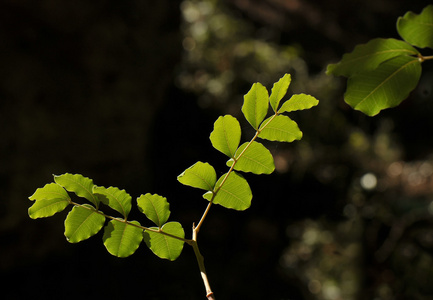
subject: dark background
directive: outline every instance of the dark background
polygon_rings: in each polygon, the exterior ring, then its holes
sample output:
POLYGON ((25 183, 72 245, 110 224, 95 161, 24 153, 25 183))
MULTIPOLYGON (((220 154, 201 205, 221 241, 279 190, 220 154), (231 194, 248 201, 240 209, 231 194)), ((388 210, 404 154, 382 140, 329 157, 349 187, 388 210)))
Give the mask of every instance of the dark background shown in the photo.
MULTIPOLYGON (((418 13, 431 1, 351 0, 310 1, 306 0, 146 1, 1 1, 0 9, 0 269, 3 299, 24 299, 35 296, 47 299, 97 298, 204 299, 204 290, 192 250, 187 244, 178 260, 170 262, 157 258, 143 244, 131 258, 113 258, 103 247, 101 233, 79 244, 69 244, 63 236, 65 212, 48 219, 31 220, 28 216, 29 198, 36 189, 52 181, 52 174, 79 173, 92 178, 97 185, 114 186, 125 189, 135 198, 148 192, 166 196, 171 205, 171 219, 182 223, 188 238, 192 224, 198 221, 206 206, 200 192, 181 185, 175 177, 198 160, 210 162, 220 175, 225 172, 225 158, 212 148, 208 138, 214 122, 219 115, 231 113, 241 121, 245 140, 250 132, 240 113, 242 97, 254 82, 260 81, 269 88, 287 71, 293 75, 291 91, 311 94, 320 100, 319 107, 294 115, 304 133, 304 140, 289 145, 269 144, 279 163, 276 174, 265 176, 246 175, 254 195, 252 207, 243 213, 213 206, 200 235, 199 242, 217 299, 431 299, 433 278, 432 175, 432 69, 427 61, 423 66, 423 76, 419 86, 403 104, 372 119, 353 111, 343 102, 344 80, 324 75, 327 64, 335 62, 356 45, 377 37, 398 37, 394 23, 408 10, 418 13), (374 190, 363 189, 360 179, 370 172, 379 180, 374 190)), ((145 217, 135 212, 131 216, 145 225, 145 217)))

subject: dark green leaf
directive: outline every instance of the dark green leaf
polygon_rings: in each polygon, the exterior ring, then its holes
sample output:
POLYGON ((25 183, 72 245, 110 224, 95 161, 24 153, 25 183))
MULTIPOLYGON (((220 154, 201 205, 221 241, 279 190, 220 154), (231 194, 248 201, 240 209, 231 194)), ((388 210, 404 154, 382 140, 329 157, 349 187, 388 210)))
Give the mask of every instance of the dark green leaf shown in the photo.
POLYGON ((368 43, 359 45, 350 53, 344 54, 342 59, 339 63, 328 65, 327 74, 332 74, 336 76, 344 76, 348 77, 359 72, 376 69, 379 65, 388 60, 398 56, 407 55, 416 55, 420 53, 417 50, 405 42, 394 39, 384 39, 378 38, 369 41, 368 43))
POLYGON ((411 12, 407 12, 404 16, 399 18, 397 22, 397 28, 398 32, 403 39, 409 43, 420 48, 424 48, 426 47, 433 48, 433 5, 429 5, 424 8, 422 12, 418 15, 411 12))
POLYGON ((406 56, 399 56, 380 65, 376 70, 363 72, 355 75, 349 78, 348 83, 347 90, 345 94, 345 100, 351 107, 364 113, 370 116, 374 116, 384 109, 397 106, 401 101, 405 99, 408 95, 416 86, 419 80, 421 73, 421 64, 417 58, 406 56))

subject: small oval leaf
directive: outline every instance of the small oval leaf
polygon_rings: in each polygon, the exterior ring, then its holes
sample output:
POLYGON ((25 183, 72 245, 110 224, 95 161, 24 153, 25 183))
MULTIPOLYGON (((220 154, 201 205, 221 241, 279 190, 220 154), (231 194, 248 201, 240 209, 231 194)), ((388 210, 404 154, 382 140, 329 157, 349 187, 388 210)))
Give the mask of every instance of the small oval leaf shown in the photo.
POLYGON ((289 112, 294 111, 309 109, 314 106, 317 106, 319 102, 317 99, 310 95, 302 94, 294 94, 290 99, 283 103, 283 104, 278 112, 279 113, 289 112))
MULTIPOLYGON (((251 172, 255 174, 271 174, 275 169, 274 161, 272 155, 266 147, 260 143, 254 141, 249 146, 249 143, 245 143, 239 147, 236 153, 236 163, 234 167, 235 170, 246 172, 251 172), (248 145, 248 147, 245 151, 245 149, 248 145)), ((231 167, 235 161, 232 159, 227 162, 227 166, 231 167)))
MULTIPOLYGON (((239 174, 233 171, 228 176, 226 180, 227 173, 220 177, 216 185, 217 187, 220 186, 220 188, 215 191, 216 195, 214 196, 213 203, 218 204, 224 207, 241 211, 246 209, 250 207, 252 198, 252 193, 247 181, 239 174)), ((215 193, 207 193, 202 196, 206 199, 210 201, 215 193)))
POLYGON ((252 127, 257 130, 259 128, 260 124, 264 119, 268 111, 269 99, 268 92, 266 88, 260 83, 253 83, 252 87, 248 93, 244 97, 244 102, 242 107, 242 111, 245 117, 252 127))
POLYGON ((93 193, 106 196, 101 198, 102 202, 123 215, 124 218, 126 219, 131 209, 131 202, 132 198, 125 190, 121 190, 116 187, 111 187, 107 188, 100 186, 93 186, 93 193))
POLYGON ((105 221, 105 217, 97 212, 93 206, 84 203, 84 207, 78 206, 74 206, 72 210, 69 213, 65 221, 65 235, 67 239, 70 243, 77 243, 84 240, 89 238, 99 232, 103 225, 105 221))
POLYGON ((166 223, 170 215, 169 204, 166 198, 155 194, 146 193, 148 194, 142 195, 137 199, 137 204, 140 211, 145 214, 147 218, 155 223, 159 227, 166 223))
POLYGON ((70 192, 74 192, 77 196, 82 197, 88 200, 92 203, 97 207, 98 207, 100 199, 94 194, 92 190, 94 185, 92 180, 79 174, 71 174, 67 173, 60 176, 55 175, 54 178, 55 182, 63 187, 70 192))
POLYGON ((192 166, 187 169, 181 174, 177 177, 178 181, 185 185, 209 191, 213 190, 216 180, 216 173, 214 168, 210 164, 201 162, 199 161, 192 166))
POLYGON ((230 115, 226 115, 224 116, 220 116, 214 124, 214 129, 210 135, 210 139, 213 147, 226 155, 233 158, 236 150, 239 145, 241 137, 241 130, 240 125, 237 119, 230 115))
POLYGON ((296 122, 295 122, 288 117, 283 115, 277 115, 269 118, 264 121, 260 130, 258 137, 272 141, 288 142, 292 142, 295 140, 300 140, 302 137, 302 133, 299 128, 296 122))
POLYGON ((30 200, 35 201, 33 205, 28 209, 29 216, 33 219, 46 217, 50 217, 56 213, 63 211, 70 203, 70 198, 67 192, 59 185, 55 183, 46 184, 43 188, 38 188, 33 195, 29 197, 30 200))
POLYGON ((274 83, 269 100, 270 103, 275 113, 278 109, 278 107, 281 100, 286 94, 291 82, 291 75, 289 74, 285 74, 278 82, 274 83))
POLYGON ((130 221, 129 224, 120 220, 111 220, 107 225, 104 230, 103 241, 106 248, 108 252, 114 256, 123 258, 132 255, 136 251, 139 246, 141 242, 143 237, 142 235, 143 229, 130 224, 140 226, 140 223, 136 221, 130 221))
MULTIPOLYGON (((163 259, 167 259, 173 261, 177 259, 181 253, 184 245, 184 231, 180 223, 176 222, 168 222, 160 229, 164 232, 171 235, 179 237, 181 239, 174 238, 160 233, 147 230, 143 232, 143 237, 146 244, 154 254, 163 259)), ((156 230, 159 228, 151 228, 156 230)))

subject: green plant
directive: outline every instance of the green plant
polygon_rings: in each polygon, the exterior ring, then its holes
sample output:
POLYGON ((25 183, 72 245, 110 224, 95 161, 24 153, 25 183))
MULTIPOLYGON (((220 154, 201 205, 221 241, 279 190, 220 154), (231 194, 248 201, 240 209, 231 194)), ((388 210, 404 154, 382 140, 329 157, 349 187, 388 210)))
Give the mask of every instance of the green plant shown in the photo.
POLYGON ((423 56, 415 47, 433 49, 433 5, 427 5, 419 15, 409 12, 397 19, 397 31, 403 40, 376 38, 365 44, 356 46, 352 52, 344 55, 339 63, 328 65, 327 74, 348 77, 347 89, 344 96, 345 101, 353 108, 371 116, 377 115, 381 110, 399 105, 418 84, 422 69, 421 65, 424 61, 433 59, 433 56, 423 56))
POLYGON ((95 185, 92 180, 79 174, 65 174, 54 177, 54 182, 37 189, 29 199, 36 202, 29 208, 29 216, 34 219, 52 216, 72 205, 72 209, 66 217, 64 234, 69 242, 77 243, 87 239, 96 234, 103 228, 103 243, 110 254, 119 257, 126 257, 132 255, 143 241, 155 255, 163 259, 174 260, 180 255, 185 243, 193 247, 208 299, 215 299, 209 283, 202 256, 198 246, 198 234, 213 203, 227 208, 241 211, 250 207, 252 198, 251 190, 247 181, 239 172, 250 172, 256 174, 271 174, 275 168, 272 154, 263 144, 256 141, 258 138, 271 141, 290 142, 302 139, 302 134, 297 123, 284 114, 294 111, 308 109, 318 104, 318 100, 309 95, 296 94, 280 105, 281 100, 286 94, 291 81, 291 76, 287 73, 273 86, 270 97, 266 88, 259 83, 255 83, 245 96, 242 111, 246 119, 255 130, 255 134, 250 141, 240 145, 241 137, 241 129, 239 121, 231 115, 222 116, 217 119, 210 137, 213 147, 230 158, 227 162, 228 171, 218 179, 215 169, 208 163, 198 161, 178 176, 178 181, 183 184, 206 191, 203 196, 209 203, 197 225, 193 224, 192 237, 186 239, 182 225, 178 222, 168 221, 170 214, 169 204, 166 198, 156 194, 147 193, 138 197, 136 203, 138 208, 153 224, 147 227, 137 221, 128 219, 132 206, 132 198, 127 192, 116 187, 105 187, 95 185), (100 211, 102 204, 117 212, 121 216, 112 216, 100 211), (85 202, 73 200, 68 192, 74 193, 85 202), (270 104, 272 114, 266 119, 270 104))

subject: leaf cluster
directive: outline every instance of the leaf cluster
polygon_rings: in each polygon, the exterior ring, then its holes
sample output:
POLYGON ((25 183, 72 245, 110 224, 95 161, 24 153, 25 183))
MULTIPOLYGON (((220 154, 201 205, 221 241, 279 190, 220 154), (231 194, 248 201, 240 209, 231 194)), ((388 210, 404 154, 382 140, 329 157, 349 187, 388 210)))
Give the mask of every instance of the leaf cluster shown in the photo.
POLYGON ((142 241, 159 257, 170 260, 175 260, 181 253, 184 242, 184 230, 179 222, 167 222, 170 214, 169 205, 166 198, 155 194, 148 193, 137 198, 136 202, 139 210, 156 226, 144 227, 137 221, 129 221, 128 216, 131 210, 132 198, 126 191, 115 187, 106 187, 94 185, 93 180, 78 174, 66 174, 54 177, 54 183, 50 183, 39 189, 28 199, 35 201, 28 211, 30 217, 34 219, 38 218, 49 217, 66 209, 69 205, 73 205, 64 222, 66 239, 71 243, 77 243, 87 239, 96 234, 103 228, 103 242, 108 252, 116 257, 126 257, 132 255, 137 249, 142 241), (119 217, 108 216, 100 210, 101 203, 120 213, 119 217), (68 191, 83 199, 85 203, 78 203, 72 200, 68 191))
POLYGON ((397 31, 403 40, 378 38, 372 40, 367 43, 356 46, 351 53, 344 54, 340 62, 328 65, 327 74, 332 74, 338 76, 344 76, 348 78, 347 88, 344 97, 345 101, 353 108, 371 116, 377 115, 381 110, 399 105, 418 84, 422 69, 421 65, 424 61, 433 58, 424 56, 416 48, 433 48, 433 5, 427 5, 419 15, 409 12, 397 20, 397 31))
POLYGON ((149 193, 139 196, 136 200, 137 207, 153 224, 144 227, 137 221, 128 219, 132 206, 132 198, 127 192, 116 187, 105 187, 95 185, 92 180, 79 174, 65 174, 54 177, 54 182, 37 189, 29 199, 35 202, 27 211, 32 219, 48 217, 64 210, 71 204, 72 208, 64 221, 66 239, 72 243, 77 243, 92 237, 103 229, 103 242, 108 252, 116 257, 126 257, 132 255, 143 241, 152 252, 162 259, 174 260, 180 255, 185 242, 193 247, 209 300, 214 298, 207 279, 202 256, 197 245, 197 235, 207 215, 212 204, 217 204, 229 209, 244 210, 250 207, 252 198, 251 188, 240 172, 249 172, 255 174, 269 174, 276 170, 271 152, 257 139, 286 142, 302 139, 302 133, 296 122, 289 118, 285 113, 308 109, 318 104, 318 100, 309 95, 297 94, 280 104, 288 89, 291 82, 291 76, 286 74, 273 86, 270 96, 266 88, 261 83, 255 83, 245 96, 242 111, 246 119, 256 132, 249 142, 241 143, 242 132, 239 121, 231 115, 220 116, 216 121, 209 138, 214 148, 228 157, 226 165, 230 169, 218 178, 215 169, 209 163, 198 161, 178 176, 178 181, 185 185, 204 190, 203 198, 209 202, 205 211, 197 226, 194 225, 192 239, 186 239, 183 227, 179 222, 168 221, 170 214, 169 204, 166 198, 156 194, 149 193), (117 217, 108 215, 101 211, 101 205, 107 206, 119 214, 117 217), (85 202, 79 203, 71 199, 70 192, 85 202), (273 112, 268 116, 269 111, 273 112))

